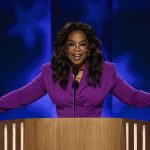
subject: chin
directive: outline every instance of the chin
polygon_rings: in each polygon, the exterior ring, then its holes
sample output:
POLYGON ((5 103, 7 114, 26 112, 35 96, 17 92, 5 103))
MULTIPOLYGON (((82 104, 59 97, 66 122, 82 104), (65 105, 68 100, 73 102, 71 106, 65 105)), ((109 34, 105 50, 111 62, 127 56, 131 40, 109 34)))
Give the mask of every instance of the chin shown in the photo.
POLYGON ((85 61, 80 61, 82 60, 78 61, 72 61, 72 64, 78 65, 81 66, 79 65, 84 65, 85 63, 85 61))
POLYGON ((72 63, 78 65, 83 63, 83 61, 72 61, 72 63))
POLYGON ((77 65, 81 64, 81 62, 72 62, 72 63, 77 65))

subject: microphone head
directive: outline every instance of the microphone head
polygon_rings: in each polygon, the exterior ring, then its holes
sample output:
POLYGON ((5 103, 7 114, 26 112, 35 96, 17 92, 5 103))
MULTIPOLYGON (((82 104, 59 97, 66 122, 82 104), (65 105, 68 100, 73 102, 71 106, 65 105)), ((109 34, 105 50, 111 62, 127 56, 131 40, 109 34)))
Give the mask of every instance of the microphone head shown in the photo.
POLYGON ((75 63, 72 67, 72 72, 75 77, 77 76, 79 72, 79 68, 77 64, 76 66, 75 63))
POLYGON ((77 89, 79 86, 79 82, 76 80, 74 80, 72 86, 73 89, 76 90, 77 90, 77 89))

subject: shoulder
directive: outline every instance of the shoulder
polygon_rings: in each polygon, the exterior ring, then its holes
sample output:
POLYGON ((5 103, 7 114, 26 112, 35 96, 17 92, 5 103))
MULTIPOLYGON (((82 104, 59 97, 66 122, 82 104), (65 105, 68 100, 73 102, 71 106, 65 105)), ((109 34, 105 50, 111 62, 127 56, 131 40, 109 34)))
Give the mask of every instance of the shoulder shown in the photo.
POLYGON ((110 68, 108 69, 113 68, 115 67, 115 64, 111 62, 107 61, 104 61, 102 64, 103 69, 107 69, 110 68))
POLYGON ((115 73, 116 71, 115 63, 110 62, 108 61, 104 61, 102 64, 103 72, 107 73, 105 72, 110 73, 115 73))
POLYGON ((42 64, 41 71, 43 73, 51 73, 52 72, 51 63, 52 62, 46 62, 48 63, 42 64))
POLYGON ((48 62, 44 64, 43 63, 42 68, 46 69, 51 68, 51 62, 48 62))

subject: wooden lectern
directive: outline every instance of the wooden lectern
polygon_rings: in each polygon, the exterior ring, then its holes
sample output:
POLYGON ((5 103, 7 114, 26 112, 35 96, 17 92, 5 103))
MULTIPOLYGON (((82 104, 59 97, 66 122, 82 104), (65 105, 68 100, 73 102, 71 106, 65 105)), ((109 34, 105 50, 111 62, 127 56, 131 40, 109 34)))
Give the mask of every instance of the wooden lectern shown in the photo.
POLYGON ((20 120, 4 121, 0 121, 0 150, 150 150, 150 124, 149 122, 130 120, 125 119, 93 118, 57 118, 49 119, 51 118, 46 119, 28 119, 20 120))

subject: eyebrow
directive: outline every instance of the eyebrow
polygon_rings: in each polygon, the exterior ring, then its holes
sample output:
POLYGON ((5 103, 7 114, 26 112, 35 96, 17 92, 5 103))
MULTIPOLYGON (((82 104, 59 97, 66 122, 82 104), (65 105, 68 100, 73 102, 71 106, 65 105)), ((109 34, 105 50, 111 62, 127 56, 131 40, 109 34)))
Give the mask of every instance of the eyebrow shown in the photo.
MULTIPOLYGON (((77 42, 73 40, 68 40, 66 41, 73 42, 77 42)), ((82 41, 78 41, 81 42, 87 42, 87 40, 80 40, 82 41)))

